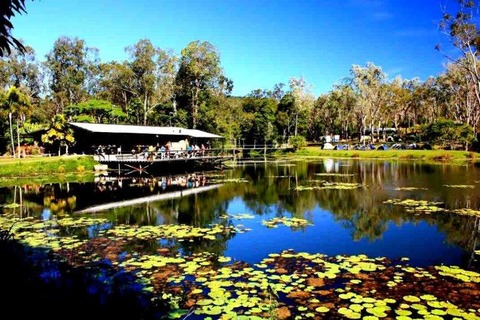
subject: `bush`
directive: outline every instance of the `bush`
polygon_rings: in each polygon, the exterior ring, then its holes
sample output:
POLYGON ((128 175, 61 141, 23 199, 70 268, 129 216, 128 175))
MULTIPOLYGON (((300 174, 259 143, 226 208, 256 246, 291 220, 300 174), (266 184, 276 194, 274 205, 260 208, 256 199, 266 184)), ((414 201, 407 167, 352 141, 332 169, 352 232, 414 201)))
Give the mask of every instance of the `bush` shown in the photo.
POLYGON ((305 137, 301 136, 294 136, 296 137, 291 137, 289 142, 293 147, 296 150, 306 147, 308 145, 305 137))
POLYGON ((262 154, 257 150, 252 150, 249 152, 249 156, 252 158, 254 158, 262 156, 262 154))

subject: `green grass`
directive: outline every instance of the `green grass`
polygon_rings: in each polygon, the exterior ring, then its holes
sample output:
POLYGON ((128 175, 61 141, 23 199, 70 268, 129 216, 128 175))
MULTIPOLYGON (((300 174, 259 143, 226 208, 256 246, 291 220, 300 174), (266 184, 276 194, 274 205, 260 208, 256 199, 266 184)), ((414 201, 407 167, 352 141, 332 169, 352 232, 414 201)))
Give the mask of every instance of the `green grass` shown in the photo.
POLYGON ((364 150, 324 150, 317 147, 305 147, 294 152, 288 153, 276 153, 276 155, 295 157, 309 158, 316 157, 345 158, 372 159, 399 160, 417 160, 437 162, 450 162, 454 163, 459 162, 480 162, 480 154, 475 152, 442 150, 364 150))
POLYGON ((16 159, 12 158, 0 158, 0 179, 5 178, 30 178, 38 176, 51 175, 80 174, 94 171, 94 165, 98 163, 90 156, 75 156, 45 157, 36 157, 16 159))

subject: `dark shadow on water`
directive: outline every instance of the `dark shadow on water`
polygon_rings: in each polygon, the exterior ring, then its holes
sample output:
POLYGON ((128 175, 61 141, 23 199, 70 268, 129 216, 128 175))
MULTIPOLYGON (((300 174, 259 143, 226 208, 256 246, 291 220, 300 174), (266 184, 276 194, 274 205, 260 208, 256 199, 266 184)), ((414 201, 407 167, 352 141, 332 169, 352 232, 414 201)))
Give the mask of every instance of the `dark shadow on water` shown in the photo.
POLYGON ((0 245, 1 258, 0 271, 3 293, 2 304, 4 313, 15 314, 15 318, 28 319, 67 319, 71 317, 90 319, 162 319, 157 307, 155 311, 150 301, 150 296, 144 292, 139 284, 134 282, 135 278, 133 274, 116 270, 106 263, 101 263, 93 268, 75 268, 64 263, 54 262, 47 258, 48 254, 42 250, 27 248, 13 241, 7 241, 1 240, 0 245))

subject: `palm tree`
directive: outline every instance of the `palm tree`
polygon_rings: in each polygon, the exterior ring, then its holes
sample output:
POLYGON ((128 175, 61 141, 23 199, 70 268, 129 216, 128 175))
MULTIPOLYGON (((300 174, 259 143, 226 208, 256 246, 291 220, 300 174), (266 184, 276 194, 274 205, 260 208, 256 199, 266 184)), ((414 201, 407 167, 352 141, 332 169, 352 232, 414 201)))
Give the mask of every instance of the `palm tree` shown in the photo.
POLYGON ((61 148, 65 146, 66 150, 65 153, 68 154, 68 148, 75 143, 72 129, 68 127, 68 124, 63 114, 57 114, 52 118, 50 126, 47 130, 46 133, 41 136, 41 139, 43 143, 58 147, 58 155, 61 156, 61 148))
POLYGON ((10 20, 18 13, 19 14, 26 13, 25 0, 1 0, 0 3, 0 57, 9 55, 12 51, 12 47, 16 49, 23 53, 26 50, 22 43, 11 35, 11 30, 13 29, 13 25, 10 20))
POLYGON ((3 96, 0 102, 0 113, 5 115, 8 114, 10 129, 10 133, 12 152, 12 156, 15 157, 15 149, 13 131, 12 119, 14 118, 16 121, 16 125, 18 145, 18 157, 21 157, 20 150, 20 135, 19 131, 20 127, 20 120, 24 121, 26 116, 30 114, 32 106, 28 95, 25 94, 15 87, 10 87, 5 96, 3 96))

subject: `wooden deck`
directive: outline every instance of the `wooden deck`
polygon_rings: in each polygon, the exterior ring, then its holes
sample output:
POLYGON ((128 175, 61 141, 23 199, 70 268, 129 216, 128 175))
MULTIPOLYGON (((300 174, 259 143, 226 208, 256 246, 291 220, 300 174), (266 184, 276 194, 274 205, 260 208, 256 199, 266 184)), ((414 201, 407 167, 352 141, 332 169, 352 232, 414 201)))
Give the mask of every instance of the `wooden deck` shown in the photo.
POLYGON ((185 153, 171 153, 169 157, 164 157, 157 154, 153 157, 148 157, 144 154, 108 154, 94 155, 93 158, 101 164, 98 171, 118 170, 119 172, 123 170, 129 172, 125 174, 139 173, 141 174, 145 173, 150 174, 154 172, 181 172, 195 170, 206 170, 222 168, 224 162, 233 159, 234 155, 229 155, 211 152, 203 155, 200 154, 187 156, 185 153))
POLYGON ((106 164, 111 163, 146 163, 144 164, 163 162, 163 163, 174 162, 204 161, 207 162, 232 159, 234 157, 231 155, 203 156, 182 157, 178 157, 162 158, 156 157, 152 159, 146 158, 144 156, 128 154, 112 154, 110 155, 94 155, 94 159, 100 163, 106 164))

